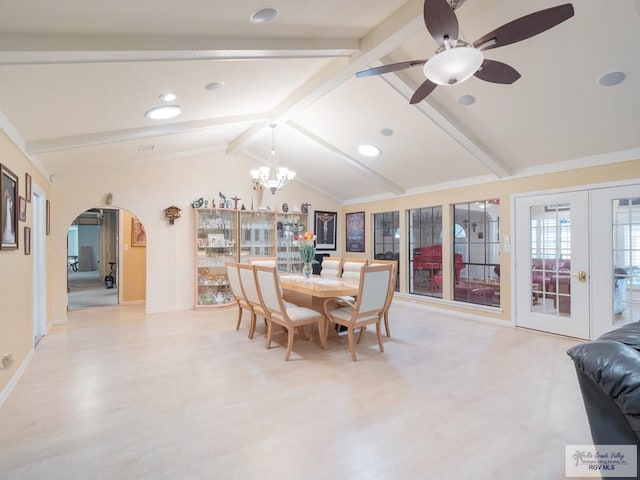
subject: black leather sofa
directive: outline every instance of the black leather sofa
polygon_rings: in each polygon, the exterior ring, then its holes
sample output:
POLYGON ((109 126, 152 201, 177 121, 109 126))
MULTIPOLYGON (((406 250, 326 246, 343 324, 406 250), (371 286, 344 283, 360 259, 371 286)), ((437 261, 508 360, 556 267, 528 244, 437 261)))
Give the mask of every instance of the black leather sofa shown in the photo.
POLYGON ((594 445, 640 445, 640 322, 635 322, 605 334, 595 340, 572 347, 568 352, 574 363, 589 423, 594 445))

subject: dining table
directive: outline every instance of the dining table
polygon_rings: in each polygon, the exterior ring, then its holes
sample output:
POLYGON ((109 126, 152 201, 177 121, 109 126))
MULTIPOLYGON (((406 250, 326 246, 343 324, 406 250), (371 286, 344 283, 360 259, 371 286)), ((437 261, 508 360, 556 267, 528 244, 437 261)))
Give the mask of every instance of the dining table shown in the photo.
POLYGON ((294 303, 300 306, 311 308, 321 313, 324 313, 324 303, 326 299, 334 297, 349 296, 354 296, 358 295, 359 279, 330 278, 314 275, 307 279, 301 274, 282 274, 280 277, 280 285, 283 291, 283 297, 286 301, 294 303))

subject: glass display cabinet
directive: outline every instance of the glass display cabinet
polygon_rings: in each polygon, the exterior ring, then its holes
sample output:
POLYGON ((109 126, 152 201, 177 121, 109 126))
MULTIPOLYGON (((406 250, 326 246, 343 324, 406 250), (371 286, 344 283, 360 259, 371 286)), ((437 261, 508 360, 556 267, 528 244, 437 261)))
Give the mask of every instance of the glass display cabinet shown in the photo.
POLYGON ((277 261, 279 270, 285 272, 294 272, 298 273, 302 271, 302 262, 298 250, 298 243, 296 239, 298 235, 303 235, 307 229, 307 214, 297 213, 280 213, 276 214, 277 250, 277 261))
POLYGON ((240 211, 240 256, 241 262, 246 262, 252 257, 276 257, 276 249, 274 213, 266 211, 240 211))
POLYGON ((238 261, 239 255, 237 236, 238 232, 238 216, 237 211, 224 209, 194 209, 195 218, 196 240, 195 253, 196 270, 195 307, 225 306, 234 303, 234 299, 230 290, 226 274, 226 261, 238 261))

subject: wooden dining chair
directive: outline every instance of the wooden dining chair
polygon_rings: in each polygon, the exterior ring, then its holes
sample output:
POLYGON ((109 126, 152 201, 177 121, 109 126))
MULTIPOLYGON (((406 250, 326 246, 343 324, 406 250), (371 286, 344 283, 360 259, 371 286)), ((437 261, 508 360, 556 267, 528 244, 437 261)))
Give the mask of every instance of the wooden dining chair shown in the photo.
POLYGON ((323 277, 338 278, 342 276, 342 257, 325 257, 322 262, 321 266, 320 275, 323 277))
POLYGON ((236 326, 236 330, 239 330, 244 311, 251 313, 251 318, 248 337, 252 338, 253 335, 252 324, 255 329, 255 314, 251 306, 246 297, 242 284, 238 266, 240 265, 236 262, 227 262, 226 265, 227 277, 232 294, 238 306, 238 317, 236 326))
MULTIPOLYGON (((367 265, 391 265, 392 269, 389 286, 384 311, 384 320, 386 336, 390 338, 389 315, 389 310, 394 296, 397 278, 397 260, 370 260, 367 265)), ((360 334, 358 341, 360 340, 361 335, 360 334)))
POLYGON ((277 258, 275 257, 251 257, 248 259, 248 263, 252 265, 271 266, 277 266, 277 258))
POLYGON ((255 266, 254 269, 257 287, 263 310, 267 315, 267 331, 266 348, 269 349, 271 344, 274 324, 280 325, 286 329, 288 334, 287 348, 285 354, 285 361, 289 360, 292 348, 296 328, 311 324, 317 324, 321 344, 323 349, 327 349, 326 338, 325 317, 320 313, 309 308, 297 306, 289 306, 284 302, 280 293, 279 279, 276 267, 255 266))
POLYGON ((252 339, 255 332, 257 317, 260 316, 266 320, 268 315, 264 310, 258 292, 254 272, 254 265, 239 263, 237 265, 242 286, 245 297, 250 307, 252 313, 249 334, 249 338, 252 339))
POLYGON ((375 324, 378 343, 381 353, 384 352, 381 334, 381 322, 383 317, 392 270, 392 265, 379 265, 375 266, 366 266, 362 267, 357 299, 355 303, 342 300, 337 301, 340 307, 332 310, 335 300, 331 298, 324 302, 324 311, 329 322, 346 327, 350 352, 352 361, 356 361, 354 333, 356 329, 361 329, 370 324, 375 324))
POLYGON ((367 263, 367 259, 344 258, 342 265, 342 278, 349 279, 359 279, 361 270, 367 263))

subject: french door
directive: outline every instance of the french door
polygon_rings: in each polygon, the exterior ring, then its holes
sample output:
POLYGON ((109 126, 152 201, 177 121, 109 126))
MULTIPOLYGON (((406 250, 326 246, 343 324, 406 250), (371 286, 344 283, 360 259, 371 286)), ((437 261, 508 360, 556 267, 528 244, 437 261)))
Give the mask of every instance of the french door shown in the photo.
POLYGON ((516 325, 583 339, 591 339, 627 323, 640 320, 640 184, 620 187, 595 188, 590 190, 517 198, 515 203, 516 227, 515 235, 516 325))
POLYGON ((588 339, 590 331, 589 318, 589 228, 588 206, 589 191, 563 193, 517 198, 515 207, 516 223, 516 325, 578 338, 588 339))

